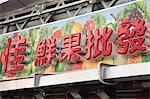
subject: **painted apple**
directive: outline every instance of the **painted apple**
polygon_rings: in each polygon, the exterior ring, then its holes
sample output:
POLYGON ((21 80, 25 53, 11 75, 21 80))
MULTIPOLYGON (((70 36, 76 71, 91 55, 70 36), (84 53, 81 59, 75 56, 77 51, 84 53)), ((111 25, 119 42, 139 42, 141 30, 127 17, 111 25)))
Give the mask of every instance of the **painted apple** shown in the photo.
POLYGON ((61 30, 59 28, 55 28, 57 29, 54 29, 53 33, 53 37, 57 39, 59 39, 61 36, 61 30))
POLYGON ((90 30, 95 30, 96 28, 94 20, 90 19, 91 20, 87 20, 85 25, 84 26, 88 32, 90 30))
POLYGON ((81 70, 82 68, 83 62, 81 61, 82 62, 77 62, 72 65, 72 70, 81 70))

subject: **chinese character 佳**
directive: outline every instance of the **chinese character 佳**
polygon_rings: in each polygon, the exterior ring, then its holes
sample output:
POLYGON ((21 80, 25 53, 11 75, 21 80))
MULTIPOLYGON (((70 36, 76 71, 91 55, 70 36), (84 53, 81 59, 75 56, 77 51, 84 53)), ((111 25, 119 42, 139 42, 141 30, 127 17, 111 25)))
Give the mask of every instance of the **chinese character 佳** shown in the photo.
POLYGON ((50 38, 52 39, 45 39, 38 44, 38 48, 34 58, 35 62, 35 64, 34 62, 35 66, 47 66, 48 64, 52 64, 52 60, 56 57, 56 52, 55 54, 56 50, 56 39, 54 38, 50 38))
POLYGON ((4 59, 3 59, 4 61, 2 62, 3 68, 3 73, 14 73, 16 71, 20 71, 24 69, 24 65, 19 62, 23 62, 25 59, 25 55, 22 54, 25 53, 27 47, 26 44, 26 39, 22 38, 21 37, 18 33, 14 33, 14 40, 13 38, 9 38, 7 43, 6 47, 2 52, 4 55, 4 59))
POLYGON ((124 22, 121 23, 118 28, 118 45, 119 47, 117 51, 120 54, 132 54, 136 52, 137 51, 146 51, 146 47, 144 46, 143 45, 143 44, 145 40, 145 39, 144 35, 147 28, 145 25, 145 21, 144 21, 141 19, 140 18, 135 21, 130 21, 127 17, 124 21, 124 22))

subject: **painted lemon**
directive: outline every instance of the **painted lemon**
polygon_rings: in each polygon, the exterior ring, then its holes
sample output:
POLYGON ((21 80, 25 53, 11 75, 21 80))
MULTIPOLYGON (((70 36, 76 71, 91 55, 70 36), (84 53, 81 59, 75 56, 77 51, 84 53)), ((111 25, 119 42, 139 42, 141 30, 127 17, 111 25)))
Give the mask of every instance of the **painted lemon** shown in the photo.
POLYGON ((108 64, 114 64, 113 58, 105 58, 101 61, 108 64))

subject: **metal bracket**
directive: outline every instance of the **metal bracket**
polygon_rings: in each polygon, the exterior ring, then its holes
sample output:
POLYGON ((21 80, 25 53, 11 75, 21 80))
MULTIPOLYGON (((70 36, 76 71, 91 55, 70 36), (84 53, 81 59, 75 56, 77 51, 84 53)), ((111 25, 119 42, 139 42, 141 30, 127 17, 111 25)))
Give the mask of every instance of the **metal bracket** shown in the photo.
POLYGON ((111 66, 115 66, 117 65, 112 65, 100 62, 98 65, 99 75, 99 80, 102 84, 109 85, 113 85, 118 84, 114 82, 112 83, 104 81, 104 77, 105 71, 106 68, 111 66))
POLYGON ((46 97, 45 92, 43 89, 39 88, 38 89, 39 93, 34 95, 34 98, 37 99, 45 99, 45 95, 46 97))
POLYGON ((37 87, 39 86, 40 78, 42 75, 40 74, 35 74, 34 79, 34 86, 37 87))
POLYGON ((109 95, 107 95, 103 90, 102 92, 96 93, 100 98, 101 99, 110 99, 109 95))
POLYGON ((42 76, 49 75, 55 75, 53 74, 40 74, 36 73, 35 75, 34 73, 34 84, 35 88, 39 86, 40 79, 42 76))
POLYGON ((2 99, 2 95, 0 91, 0 99, 2 99))

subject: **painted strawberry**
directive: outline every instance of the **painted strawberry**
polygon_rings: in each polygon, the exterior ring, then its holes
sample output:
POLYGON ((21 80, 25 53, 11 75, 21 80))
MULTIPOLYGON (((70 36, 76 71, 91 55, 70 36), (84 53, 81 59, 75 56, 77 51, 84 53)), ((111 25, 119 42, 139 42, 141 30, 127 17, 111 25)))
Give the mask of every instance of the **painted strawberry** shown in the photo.
MULTIPOLYGON (((150 22, 146 22, 146 26, 147 28, 145 35, 147 41, 150 42, 150 22)), ((150 47, 150 43, 147 43, 146 45, 149 49, 150 47)))
POLYGON ((87 31, 91 30, 95 30, 96 28, 94 20, 91 19, 85 22, 87 23, 83 26, 85 27, 87 31))
POLYGON ((61 30, 59 28, 55 28, 57 29, 54 29, 53 34, 54 32, 53 36, 54 38, 59 39, 61 36, 61 30))
POLYGON ((6 51, 4 49, 1 54, 1 59, 2 65, 3 69, 2 67, 3 70, 1 71, 5 72, 7 69, 7 64, 6 60, 7 58, 6 51))
POLYGON ((8 73, 4 76, 6 76, 6 78, 11 78, 15 77, 16 73, 8 73))

